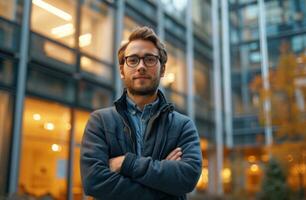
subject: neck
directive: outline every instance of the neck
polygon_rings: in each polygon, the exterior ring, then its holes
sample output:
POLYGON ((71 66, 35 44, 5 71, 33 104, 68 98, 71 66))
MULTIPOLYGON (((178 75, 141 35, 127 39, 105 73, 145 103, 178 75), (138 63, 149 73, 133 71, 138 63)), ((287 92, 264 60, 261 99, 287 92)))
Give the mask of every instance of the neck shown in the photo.
POLYGON ((135 103, 142 111, 143 109, 146 104, 149 104, 155 101, 157 97, 157 90, 154 94, 146 95, 140 95, 132 94, 128 91, 127 90, 127 94, 130 99, 133 100, 134 104, 135 103))

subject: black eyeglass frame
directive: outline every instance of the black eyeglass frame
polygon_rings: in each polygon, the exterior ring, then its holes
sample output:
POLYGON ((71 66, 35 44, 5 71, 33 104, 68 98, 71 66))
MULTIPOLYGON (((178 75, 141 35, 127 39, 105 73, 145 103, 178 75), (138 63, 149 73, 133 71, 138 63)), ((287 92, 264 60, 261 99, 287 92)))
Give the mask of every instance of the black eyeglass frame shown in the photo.
POLYGON ((139 65, 141 59, 142 60, 143 60, 145 66, 148 67, 154 67, 157 63, 159 60, 160 62, 160 56, 152 54, 147 54, 141 57, 137 55, 132 55, 124 57, 125 63, 126 63, 128 67, 135 68, 139 65), (156 58, 156 62, 155 63, 151 65, 148 65, 145 60, 145 58, 149 57, 150 56, 154 57, 156 58), (130 57, 134 57, 138 59, 138 62, 134 65, 129 65, 127 61, 127 59, 130 57))

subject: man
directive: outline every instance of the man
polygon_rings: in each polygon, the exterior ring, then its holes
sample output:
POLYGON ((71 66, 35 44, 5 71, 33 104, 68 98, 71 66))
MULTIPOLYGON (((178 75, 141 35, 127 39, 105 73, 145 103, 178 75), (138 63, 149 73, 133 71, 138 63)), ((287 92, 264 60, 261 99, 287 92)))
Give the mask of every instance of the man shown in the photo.
POLYGON ((120 99, 115 102, 113 107, 98 110, 92 113, 86 127, 82 141, 81 156, 81 174, 85 193, 97 199, 108 200, 133 200, 186 199, 186 194, 194 189, 201 172, 201 153, 198 134, 194 124, 188 117, 174 111, 173 106, 167 102, 162 92, 158 89, 160 78, 164 76, 167 59, 167 54, 164 46, 156 35, 153 30, 147 27, 139 27, 132 32, 127 43, 123 44, 118 52, 118 56, 120 67, 120 74, 126 88, 120 99))

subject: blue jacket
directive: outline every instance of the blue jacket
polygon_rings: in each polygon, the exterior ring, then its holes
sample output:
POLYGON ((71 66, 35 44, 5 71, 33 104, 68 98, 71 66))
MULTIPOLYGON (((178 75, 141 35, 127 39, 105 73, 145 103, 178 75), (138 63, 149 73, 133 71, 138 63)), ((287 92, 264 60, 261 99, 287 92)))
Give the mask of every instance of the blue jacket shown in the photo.
POLYGON ((81 152, 81 175, 85 193, 97 199, 106 200, 135 200, 139 199, 144 200, 149 200, 170 199, 181 200, 186 199, 186 193, 191 192, 194 188, 197 182, 201 172, 201 163, 202 157, 199 142, 199 137, 195 126, 191 119, 173 110, 172 104, 167 103, 162 93, 158 91, 160 101, 160 105, 156 114, 149 120, 144 137, 144 145, 142 156, 137 156, 136 153, 135 135, 126 115, 126 92, 115 102, 115 106, 98 110, 91 114, 85 129, 82 141, 81 152), (125 155, 120 173, 112 172, 109 168, 109 159, 121 155, 125 155), (181 147, 183 154, 180 161, 176 161, 164 160, 170 152, 177 147, 181 147))

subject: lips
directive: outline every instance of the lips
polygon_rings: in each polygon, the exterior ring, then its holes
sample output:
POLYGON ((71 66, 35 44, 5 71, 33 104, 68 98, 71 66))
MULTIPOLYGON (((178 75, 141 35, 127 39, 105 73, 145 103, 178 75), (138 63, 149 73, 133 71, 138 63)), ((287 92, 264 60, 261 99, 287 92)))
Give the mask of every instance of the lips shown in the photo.
POLYGON ((133 77, 133 79, 150 79, 150 77, 148 76, 137 76, 133 77))

